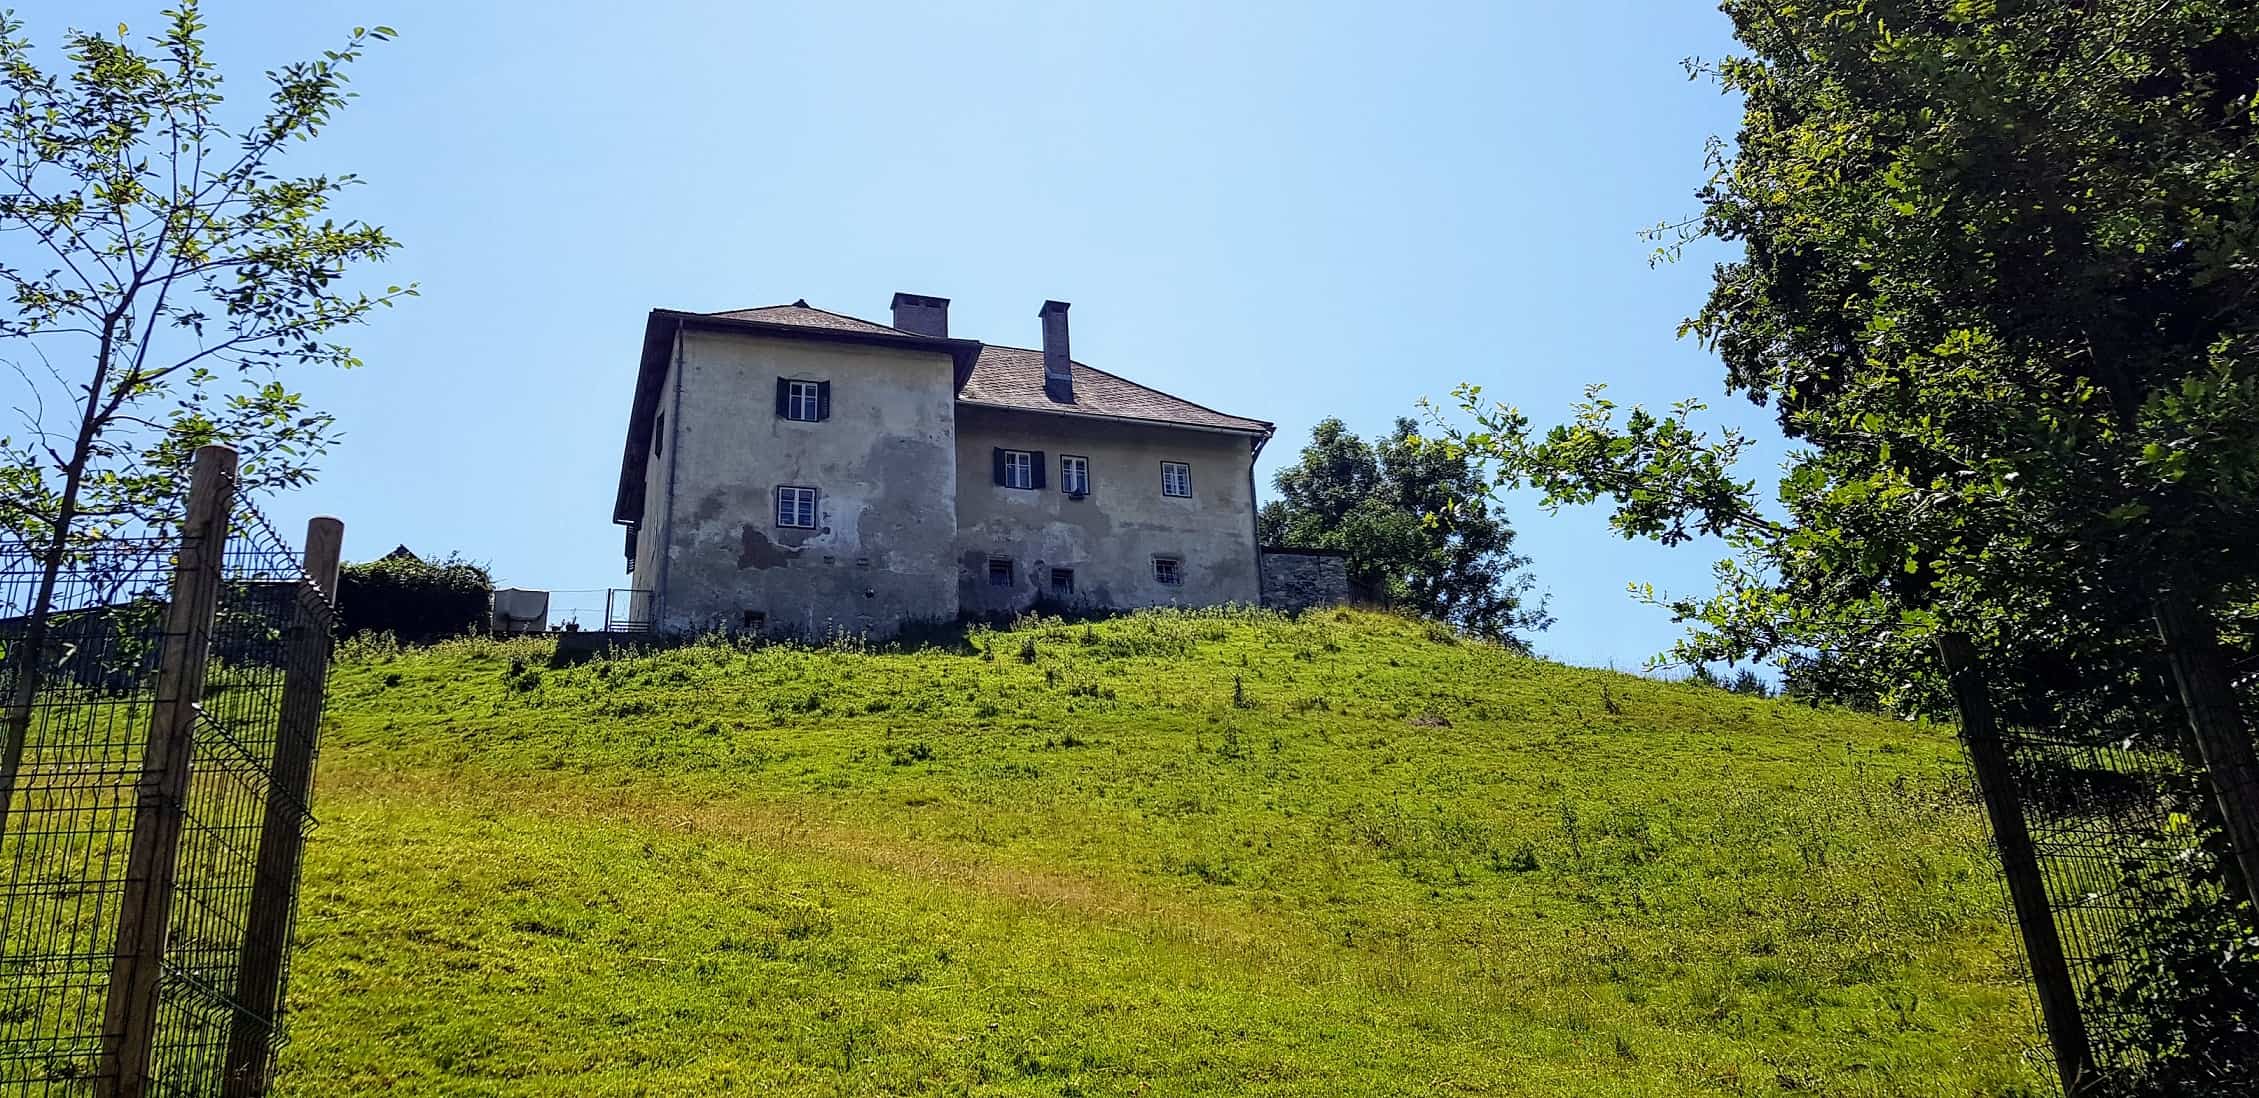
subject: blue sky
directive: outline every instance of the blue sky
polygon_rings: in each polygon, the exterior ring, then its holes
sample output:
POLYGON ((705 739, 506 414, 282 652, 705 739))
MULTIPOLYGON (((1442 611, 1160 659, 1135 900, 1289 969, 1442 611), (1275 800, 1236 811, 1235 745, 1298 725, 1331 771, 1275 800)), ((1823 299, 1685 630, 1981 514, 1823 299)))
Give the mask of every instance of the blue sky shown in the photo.
MULTIPOLYGON (((1036 309, 1046 297, 1072 301, 1076 357, 1215 407, 1280 424, 1258 479, 1292 458, 1315 420, 1337 414, 1368 434, 1464 379, 1550 423, 1594 380, 1625 402, 1711 397, 1721 418, 1775 435, 1759 411, 1721 396, 1717 361, 1673 332, 1704 295, 1713 252, 1652 270, 1639 228, 1694 212, 1706 136, 1732 134, 1735 105, 1679 65, 1729 49, 1727 21, 1704 4, 1634 0, 1445 4, 810 4, 206 0, 212 44, 237 96, 259 95, 258 71, 335 44, 352 24, 391 24, 401 37, 372 51, 354 77, 362 98, 292 166, 362 173, 350 211, 390 228, 406 247, 372 282, 418 281, 423 294, 352 337, 366 368, 292 380, 341 417, 348 437, 316 486, 269 509, 291 525, 316 512, 343 516, 350 560, 406 545, 490 561, 499 583, 567 590, 626 583, 610 508, 642 321, 651 306, 709 310, 794 300, 881 319, 896 289, 951 297, 953 334, 1024 346, 1038 341, 1036 309)), ((1716 545, 1666 549, 1615 539, 1596 510, 1547 515, 1522 499, 1510 511, 1560 622, 1537 647, 1570 663, 1635 665, 1667 644, 1677 628, 1623 593, 1633 579, 1671 590, 1706 590, 1716 545)), ((155 30, 157 3, 42 0, 17 9, 44 43, 70 23, 155 30)), ((600 596, 559 595, 557 606, 600 605, 600 596)))

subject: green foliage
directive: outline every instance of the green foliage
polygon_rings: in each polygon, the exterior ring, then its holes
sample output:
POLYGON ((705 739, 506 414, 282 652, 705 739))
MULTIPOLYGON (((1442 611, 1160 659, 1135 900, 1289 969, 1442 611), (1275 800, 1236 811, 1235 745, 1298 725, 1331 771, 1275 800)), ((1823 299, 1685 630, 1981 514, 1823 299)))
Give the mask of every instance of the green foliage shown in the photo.
POLYGON ((317 137, 349 99, 346 73, 367 46, 393 36, 389 27, 357 28, 334 51, 267 71, 271 89, 264 110, 233 114, 203 40, 206 28, 197 3, 187 0, 166 13, 163 29, 138 49, 120 24, 115 35, 73 30, 62 37, 68 72, 45 71, 21 20, 0 13, 0 226, 26 247, 0 266, 0 291, 12 304, 0 332, 44 371, 19 370, 23 432, 0 440, 0 529, 54 547, 135 524, 161 528, 177 520, 187 458, 202 443, 227 442, 242 452, 241 481, 254 492, 304 485, 335 436, 333 415, 307 407, 279 376, 287 366, 359 364, 333 334, 416 290, 411 286, 364 294, 342 283, 352 266, 386 258, 398 245, 379 227, 331 217, 332 201, 356 176, 280 174, 283 150, 317 137))
POLYGON ((2134 862, 2123 899, 2136 910, 2151 913, 2132 922, 2096 988, 2098 1037, 2144 1053, 2134 1065, 2107 1079, 2103 1093, 2119 1098, 2221 1098, 2259 1094, 2259 932, 2246 908, 2230 901, 2206 847, 2195 842, 2185 818, 2177 818, 2172 832, 2153 841, 2162 856, 2134 862))
POLYGON ((338 606, 340 635, 351 637, 367 634, 382 634, 400 643, 419 644, 485 630, 488 621, 492 587, 490 574, 484 567, 453 556, 435 563, 404 555, 342 566, 338 606))
POLYGON ((1282 497, 1264 505, 1258 515, 1258 534, 1263 544, 1347 551, 1351 585, 1398 608, 1446 622, 1480 636, 1526 648, 1526 634, 1541 631, 1552 622, 1542 599, 1530 600, 1535 578, 1522 571, 1529 561, 1511 550, 1515 532, 1488 500, 1484 480, 1466 454, 1425 443, 1411 420, 1398 418, 1391 433, 1371 444, 1357 437, 1337 418, 1328 418, 1316 424, 1297 464, 1280 470, 1273 482, 1282 497))
MULTIPOLYGON (((1710 533, 1732 548, 1713 597, 1658 600, 1694 629, 1672 654, 1682 661, 1770 658, 1784 664, 1791 692, 1941 715, 1951 709, 1929 643, 1942 627, 1968 636, 1982 654, 1996 708, 2008 723, 2157 742, 2192 724, 2165 683, 2187 690, 2204 730, 2174 745, 2220 769, 2248 750, 2227 668, 2250 661, 2259 569, 2259 267, 2250 262, 2259 234, 2251 155, 2259 143, 2259 7, 2206 0, 2113 0, 2076 4, 1863 0, 1834 5, 1725 0, 1744 53, 1696 69, 1745 102, 1732 156, 1718 153, 1695 235, 1740 245, 1740 258, 1718 266, 1708 304, 1684 326, 1724 359, 1727 389, 1773 409, 1784 434, 1798 441, 1771 506, 1736 469, 1747 440, 1694 427, 1700 404, 1622 414, 1594 388, 1571 421, 1537 436, 1518 410, 1483 406, 1476 387, 1457 392, 1474 421, 1453 443, 1494 465, 1499 485, 1537 487, 1551 504, 1609 501, 1618 530, 1671 543, 1710 533)), ((2181 1017, 2157 979, 2138 998, 2162 1033, 2201 1026, 2217 1003, 2200 990, 2181 1017)), ((2248 775, 2226 770, 2213 780, 2225 804, 2249 805, 2248 775)), ((2234 938, 2183 946, 2235 953, 2234 938)))
POLYGON ((1695 233, 1742 245, 1742 258, 1720 265, 1709 304, 1685 326, 1725 359, 1727 389, 1774 408, 1784 432, 1803 443, 1779 483, 1777 510, 1736 469, 1748 440, 1695 428, 1701 404, 1622 414, 1595 389, 1570 423, 1533 436, 1528 419, 1464 386, 1458 396, 1478 421, 1457 439, 1471 454, 1496 461, 1501 483, 1534 485, 1554 504, 1610 500, 1618 530, 1671 542, 1714 533, 1733 548, 1714 598, 1656 600, 1696 628, 1673 658, 1825 662, 1822 691, 1925 712, 1946 708, 1926 640, 1941 620, 1970 635, 1995 662, 2008 716, 2052 725, 2074 713, 2164 705, 2147 605, 2156 590, 2175 589, 2217 615, 2250 604, 2259 538, 2259 312, 2251 309, 2259 274, 2246 262, 2259 222, 2244 160, 2259 130, 2252 58, 2259 55, 2259 12, 2202 0, 1996 5, 1946 0, 1864 0, 1848 7, 1734 0, 1725 5, 1746 53, 1701 67, 1747 104, 1731 157, 1720 150, 1695 233))
POLYGON ((892 652, 713 642, 550 669, 543 640, 452 640, 416 649, 357 639, 334 671, 293 971, 291 1034, 278 1093, 705 1094, 1396 1095, 1411 1091, 1579 1096, 2012 1094, 2040 1083, 2023 1054, 2035 1040, 1978 817, 1947 731, 1533 660, 1478 639, 1438 645, 1421 622, 1354 610, 1304 615, 1212 610, 1142 613, 1088 624, 1033 617, 975 633, 972 650, 892 652), (511 689, 509 667, 544 668, 538 691, 511 689))

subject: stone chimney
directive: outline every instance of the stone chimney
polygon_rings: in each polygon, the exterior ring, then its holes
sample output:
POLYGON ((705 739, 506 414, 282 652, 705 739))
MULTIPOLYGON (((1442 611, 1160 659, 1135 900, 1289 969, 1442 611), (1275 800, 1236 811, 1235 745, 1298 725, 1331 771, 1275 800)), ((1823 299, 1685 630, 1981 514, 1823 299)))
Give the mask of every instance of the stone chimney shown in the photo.
POLYGON ((1045 391, 1052 400, 1071 404, 1074 400, 1067 314, 1070 303, 1051 300, 1044 303, 1038 314, 1042 324, 1045 391))
POLYGON ((949 299, 898 292, 892 298, 892 327, 920 335, 942 338, 948 337, 948 317, 949 299))

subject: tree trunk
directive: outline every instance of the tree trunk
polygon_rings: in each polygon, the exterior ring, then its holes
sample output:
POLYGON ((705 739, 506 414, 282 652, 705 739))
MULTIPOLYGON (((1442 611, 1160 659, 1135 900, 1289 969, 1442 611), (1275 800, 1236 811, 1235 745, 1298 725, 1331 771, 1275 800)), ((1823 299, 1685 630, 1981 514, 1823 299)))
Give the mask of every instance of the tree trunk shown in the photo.
POLYGON ((2252 735, 2242 716, 2212 618, 2178 587, 2163 587, 2153 594, 2152 613, 2183 703, 2192 738, 2200 756, 2241 881, 2242 897, 2259 912, 2259 758, 2255 758, 2252 735))
POLYGON ((71 459, 65 469, 65 482, 42 560, 42 573, 22 642, 7 660, 13 665, 4 730, 4 742, 0 742, 0 835, 4 835, 28 737, 32 712, 44 672, 46 648, 55 590, 77 509, 93 441, 101 426, 100 403, 110 365, 116 319, 104 326, 94 375, 88 387, 85 409, 71 459))

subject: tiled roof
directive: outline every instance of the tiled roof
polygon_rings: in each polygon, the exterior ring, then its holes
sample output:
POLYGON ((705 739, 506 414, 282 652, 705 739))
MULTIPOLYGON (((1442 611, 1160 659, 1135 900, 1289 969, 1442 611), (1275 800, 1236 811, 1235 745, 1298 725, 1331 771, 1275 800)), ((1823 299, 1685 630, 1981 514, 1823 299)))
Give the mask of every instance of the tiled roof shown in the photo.
POLYGON ((913 335, 895 328, 809 306, 804 299, 791 304, 733 310, 709 314, 717 317, 875 334, 913 335))
MULTIPOLYGON (((1045 412, 1079 414, 1269 434, 1270 423, 1221 413, 1077 362, 1072 364, 1075 399, 1070 403, 1053 401, 1045 391, 1041 350, 982 345, 971 373, 959 388, 958 399, 972 404, 1045 412)), ((809 306, 804 299, 791 304, 711 313, 717 317, 873 334, 914 335, 899 329, 809 306)))
POLYGON ((1263 433, 1271 431, 1270 423, 1221 413, 1074 361, 1072 365, 1073 402, 1056 402, 1044 390, 1044 357, 1040 350, 984 345, 966 382, 959 389, 958 398, 969 403, 1046 412, 1063 412, 1263 433))

